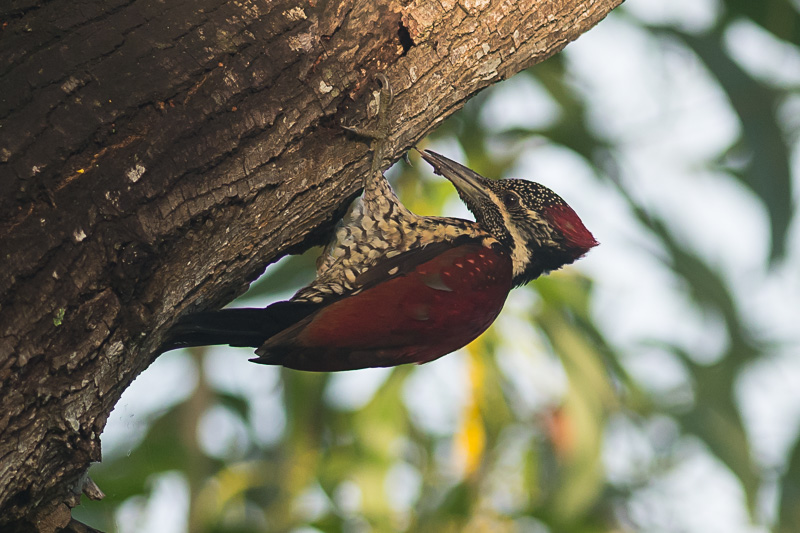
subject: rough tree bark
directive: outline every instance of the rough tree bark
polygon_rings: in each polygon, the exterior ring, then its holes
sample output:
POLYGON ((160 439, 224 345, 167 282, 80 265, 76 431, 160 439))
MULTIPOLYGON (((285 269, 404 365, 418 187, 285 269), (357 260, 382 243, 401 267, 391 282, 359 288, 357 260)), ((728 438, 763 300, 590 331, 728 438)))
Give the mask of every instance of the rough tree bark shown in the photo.
POLYGON ((368 144, 342 132, 337 123, 361 121, 376 71, 385 72, 395 91, 387 166, 479 90, 552 55, 604 17, 620 0, 385 0, 319 0, 315 1, 213 0, 11 0, 0 7, 0 432, 0 523, 26 530, 55 531, 70 521, 69 507, 77 504, 88 465, 101 459, 99 438, 107 418, 124 389, 151 362, 164 330, 184 310, 220 306, 242 293, 270 262, 319 241, 359 189, 361 174, 369 168, 368 144))

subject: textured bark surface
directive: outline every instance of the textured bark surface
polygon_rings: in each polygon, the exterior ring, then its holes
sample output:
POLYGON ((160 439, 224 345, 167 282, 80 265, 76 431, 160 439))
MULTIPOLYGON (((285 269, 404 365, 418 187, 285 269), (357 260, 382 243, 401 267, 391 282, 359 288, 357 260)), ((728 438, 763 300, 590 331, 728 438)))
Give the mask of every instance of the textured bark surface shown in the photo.
POLYGON ((55 531, 69 522, 69 507, 77 503, 88 464, 101 459, 99 438, 108 415, 126 386, 151 363, 165 328, 184 310, 220 306, 243 292, 271 261, 320 241, 360 188, 361 174, 369 168, 368 145, 339 129, 338 122, 363 122, 377 71, 388 75, 395 94, 387 159, 396 159, 479 90, 552 55, 592 26, 623 0, 502 0, 430 1, 319 0, 315 2, 180 0, 9 0, 0 7, 0 410, 0 521, 42 531, 55 531))

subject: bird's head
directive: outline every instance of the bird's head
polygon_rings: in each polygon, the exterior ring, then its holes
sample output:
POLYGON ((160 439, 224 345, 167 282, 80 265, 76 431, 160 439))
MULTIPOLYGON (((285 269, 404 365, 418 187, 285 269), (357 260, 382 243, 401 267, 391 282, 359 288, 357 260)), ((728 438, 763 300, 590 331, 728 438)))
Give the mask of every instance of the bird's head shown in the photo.
POLYGON ((462 199, 484 229, 493 235, 509 250, 513 265, 513 282, 515 286, 525 284, 542 274, 572 263, 598 244, 571 207, 558 195, 546 187, 534 182, 518 179, 489 180, 462 165, 427 149, 420 155, 440 174, 453 183, 462 199))

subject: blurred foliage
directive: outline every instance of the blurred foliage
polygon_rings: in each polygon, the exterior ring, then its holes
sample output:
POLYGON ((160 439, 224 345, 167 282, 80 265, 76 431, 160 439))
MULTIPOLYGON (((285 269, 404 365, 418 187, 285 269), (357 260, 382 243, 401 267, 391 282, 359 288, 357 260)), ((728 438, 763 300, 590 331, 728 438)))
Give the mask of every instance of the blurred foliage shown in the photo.
MULTIPOLYGON (((161 411, 145 424, 143 438, 92 469, 92 476, 109 497, 102 502, 86 502, 73 513, 81 520, 108 531, 143 531, 131 517, 141 516, 165 475, 178 472, 188 491, 186 529, 201 532, 324 531, 502 532, 509 531, 602 532, 640 530, 630 504, 653 479, 674 469, 690 436, 740 482, 751 521, 778 532, 800 531, 800 445, 789 450, 782 472, 769 471, 755 459, 736 392, 738 382, 748 366, 769 353, 768 339, 756 334, 727 276, 681 240, 673 222, 641 205, 627 188, 615 141, 590 124, 588 99, 571 78, 563 53, 521 74, 542 87, 558 107, 558 117, 545 126, 490 131, 482 114, 492 90, 480 94, 436 132, 431 142, 462 147, 469 167, 489 177, 506 175, 530 140, 567 149, 592 167, 599 183, 618 194, 653 244, 653 252, 696 308, 721 320, 727 335, 724 353, 712 362, 702 362, 682 344, 652 339, 649 345, 671 355, 686 372, 690 399, 680 400, 647 388, 628 373, 626 359, 592 315, 593 282, 570 267, 521 289, 495 326, 456 356, 447 380, 427 377, 439 388, 453 387, 457 416, 426 422, 420 414, 420 376, 425 368, 400 367, 383 374, 374 393, 356 406, 337 404, 330 395, 340 377, 282 370, 271 392, 282 409, 285 426, 271 439, 257 437, 254 420, 267 416, 249 394, 216 387, 208 373, 204 351, 194 351, 191 360, 199 375, 197 387, 187 398, 161 411), (625 479, 608 479, 604 458, 610 431, 627 426, 649 442, 650 459, 630 458, 632 473, 625 479), (213 454, 199 444, 199 424, 212 408, 243 430, 242 444, 213 454), (769 479, 778 495, 774 517, 757 507, 769 479)), ((797 135, 780 123, 777 108, 798 90, 754 75, 733 59, 724 39, 730 25, 749 20, 786 44, 800 42, 799 6, 787 0, 724 0, 711 28, 695 33, 676 24, 646 25, 623 7, 611 15, 638 26, 654 40, 669 39, 695 54, 719 85, 741 125, 737 140, 708 165, 745 184, 763 205, 772 239, 770 258, 773 266, 784 259, 794 210, 790 161, 797 135)), ((455 197, 447 181, 430 178, 421 165, 400 165, 391 177, 400 196, 414 212, 436 214, 455 197)), ((316 249, 272 267, 245 297, 269 300, 312 279, 316 249)), ((421 412, 442 410, 440 405, 428 404, 421 412)), ((251 372, 267 376, 268 369, 253 367, 251 372)))

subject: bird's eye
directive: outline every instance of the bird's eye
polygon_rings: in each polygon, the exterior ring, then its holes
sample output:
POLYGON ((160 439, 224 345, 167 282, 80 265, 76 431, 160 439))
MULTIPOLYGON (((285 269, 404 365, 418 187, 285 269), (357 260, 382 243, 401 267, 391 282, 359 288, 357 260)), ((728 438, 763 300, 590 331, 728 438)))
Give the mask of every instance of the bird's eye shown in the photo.
POLYGON ((502 200, 506 207, 511 208, 519 206, 519 197, 515 193, 507 192, 503 195, 502 200))

